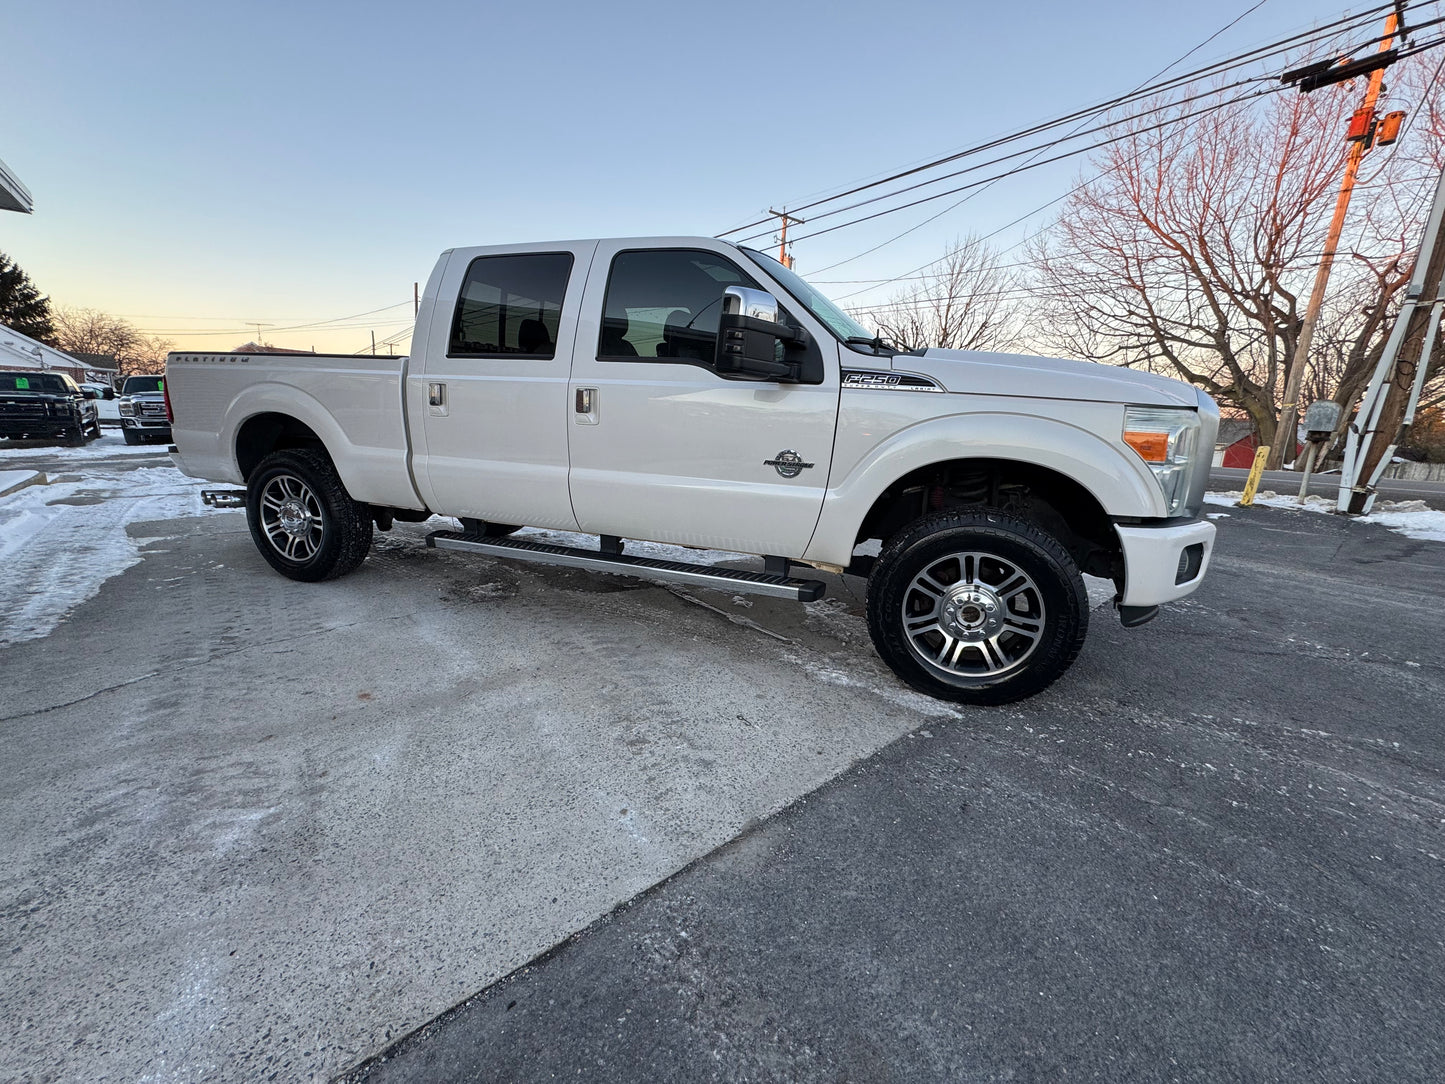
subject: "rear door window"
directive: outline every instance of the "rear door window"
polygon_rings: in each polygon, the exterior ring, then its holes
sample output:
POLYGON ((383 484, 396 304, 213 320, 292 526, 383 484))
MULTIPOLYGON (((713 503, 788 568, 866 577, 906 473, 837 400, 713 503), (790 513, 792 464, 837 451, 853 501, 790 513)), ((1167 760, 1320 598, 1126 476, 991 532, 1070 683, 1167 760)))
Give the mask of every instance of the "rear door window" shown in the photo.
POLYGON ((573 262, 572 253, 543 253, 477 257, 468 267, 453 318, 448 351, 449 356, 496 357, 548 359, 555 357, 561 310, 573 262))

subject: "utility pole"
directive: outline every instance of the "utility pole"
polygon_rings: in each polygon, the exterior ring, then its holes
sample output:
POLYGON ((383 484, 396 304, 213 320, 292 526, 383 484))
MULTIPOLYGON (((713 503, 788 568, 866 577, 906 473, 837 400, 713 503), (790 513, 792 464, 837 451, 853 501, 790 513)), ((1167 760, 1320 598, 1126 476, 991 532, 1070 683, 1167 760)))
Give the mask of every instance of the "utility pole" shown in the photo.
POLYGON ((1440 327, 1445 311, 1445 172, 1442 173, 1411 279, 1405 291, 1405 299, 1357 414, 1348 429, 1338 498, 1337 511, 1357 514, 1368 513, 1373 504, 1375 486, 1392 457, 1401 435, 1413 421, 1430 363, 1441 354, 1440 327))
POLYGON ((414 281, 414 320, 419 312, 419 283, 414 281))
POLYGON ((799 224, 803 224, 806 220, 789 214, 785 211, 781 212, 775 211, 770 208, 768 214, 781 218, 781 231, 778 258, 779 262, 790 269, 794 266, 794 260, 787 252, 787 229, 790 222, 799 224))
POLYGON ((371 341, 371 352, 374 357, 376 354, 376 343, 374 330, 370 331, 371 341))
MULTIPOLYGON (((1349 136, 1352 140, 1333 217, 1291 364, 1269 464, 1271 469, 1283 468, 1287 448, 1292 459, 1297 435, 1299 395, 1312 341, 1358 171, 1372 138, 1374 108, 1380 92, 1385 64, 1370 70, 1363 103, 1352 119, 1349 136)), ((1285 75, 1282 79, 1293 82, 1296 75, 1304 93, 1338 80, 1327 72, 1332 62, 1325 65, 1312 65, 1285 75)), ((1387 16, 1385 31, 1374 60, 1381 61, 1387 53, 1393 60, 1392 46, 1400 26, 1398 10, 1387 16)), ((1338 73, 1343 78, 1346 71, 1363 65, 1347 62, 1338 73)))

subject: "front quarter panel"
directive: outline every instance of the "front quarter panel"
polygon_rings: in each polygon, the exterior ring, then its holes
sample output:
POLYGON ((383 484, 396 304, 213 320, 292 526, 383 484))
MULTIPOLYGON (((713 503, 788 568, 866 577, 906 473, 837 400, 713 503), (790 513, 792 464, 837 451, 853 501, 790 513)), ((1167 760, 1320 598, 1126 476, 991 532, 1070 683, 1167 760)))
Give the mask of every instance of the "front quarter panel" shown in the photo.
POLYGON ((819 523, 805 558, 844 566, 850 562, 858 530, 875 500, 895 481, 914 470, 947 461, 969 459, 1008 460, 1045 467, 1073 479, 1092 494, 1110 517, 1158 518, 1167 513, 1160 488, 1144 463, 1110 440, 1122 431, 1122 404, 1048 401, 1049 417, 1038 415, 1039 399, 850 390, 843 393, 833 470, 819 523))

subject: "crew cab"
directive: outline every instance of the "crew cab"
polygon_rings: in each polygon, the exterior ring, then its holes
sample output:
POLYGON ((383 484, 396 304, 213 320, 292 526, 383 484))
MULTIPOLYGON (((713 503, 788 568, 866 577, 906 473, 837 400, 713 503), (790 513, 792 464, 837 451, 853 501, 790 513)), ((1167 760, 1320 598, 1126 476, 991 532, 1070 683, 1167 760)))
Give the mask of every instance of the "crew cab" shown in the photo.
POLYGON ((877 650, 902 680, 938 698, 996 704, 1036 693, 1066 670, 1081 648, 1091 615, 1082 572, 1113 579, 1121 620, 1135 626, 1197 588, 1209 565, 1215 527, 1200 515, 1219 413, 1210 397, 1179 381, 1100 364, 935 348, 905 353, 880 339, 769 255, 708 238, 667 236, 451 249, 440 256, 420 302, 409 357, 171 353, 166 376, 178 467, 194 477, 242 485, 251 533, 262 556, 282 575, 309 582, 349 573, 364 561, 374 530, 439 514, 459 518, 463 529, 429 534, 433 546, 811 600, 825 588, 806 568, 867 577, 867 622, 877 650), (629 538, 761 556, 761 571, 649 559, 624 552, 629 538), (597 535, 597 549, 554 546, 514 532, 524 525, 597 535))
POLYGON ((17 371, 0 371, 0 437, 62 439, 74 444, 84 444, 87 439, 100 436, 100 427, 93 393, 83 391, 68 374, 46 370, 21 370, 17 371))

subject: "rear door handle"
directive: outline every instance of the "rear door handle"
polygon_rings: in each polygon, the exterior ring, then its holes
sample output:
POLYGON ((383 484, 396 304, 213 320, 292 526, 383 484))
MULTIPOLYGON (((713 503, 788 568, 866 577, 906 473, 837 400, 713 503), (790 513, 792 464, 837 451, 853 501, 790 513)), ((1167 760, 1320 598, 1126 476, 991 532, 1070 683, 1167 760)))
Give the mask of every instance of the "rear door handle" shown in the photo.
POLYGON ((590 387, 577 387, 575 391, 574 417, 577 424, 587 424, 594 425, 598 423, 598 411, 600 396, 599 389, 590 387))
POLYGON ((429 413, 434 416, 448 416, 449 411, 446 402, 446 384, 441 382, 428 382, 428 393, 429 413))

